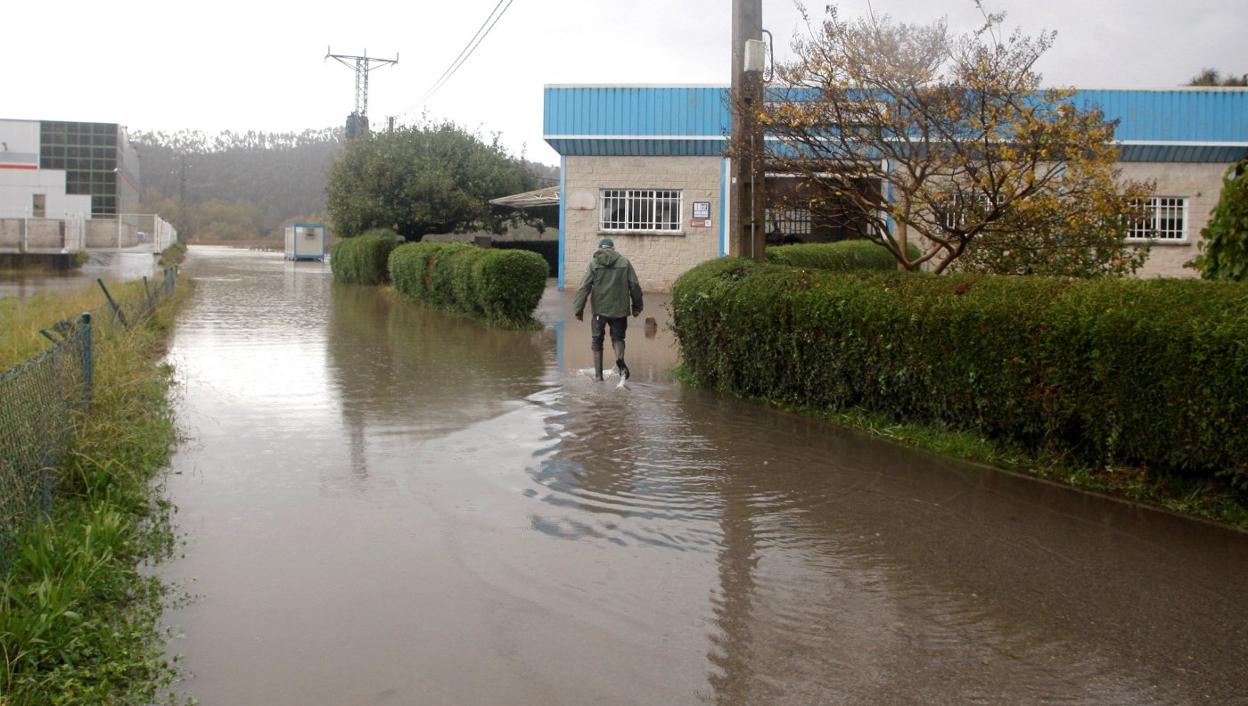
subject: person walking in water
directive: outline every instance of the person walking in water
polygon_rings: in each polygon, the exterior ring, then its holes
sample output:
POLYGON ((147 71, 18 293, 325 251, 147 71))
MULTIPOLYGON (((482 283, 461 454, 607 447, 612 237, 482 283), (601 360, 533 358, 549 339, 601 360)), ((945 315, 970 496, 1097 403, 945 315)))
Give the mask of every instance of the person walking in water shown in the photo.
POLYGON ((637 275, 629 260, 615 251, 613 241, 605 237, 599 243, 575 298, 574 312, 577 319, 582 320, 587 299, 591 300, 593 315, 591 323, 591 344, 597 380, 603 380, 603 347, 605 332, 609 327, 618 373, 624 381, 631 374, 625 362, 625 336, 629 313, 636 318, 643 310, 642 293, 637 275))

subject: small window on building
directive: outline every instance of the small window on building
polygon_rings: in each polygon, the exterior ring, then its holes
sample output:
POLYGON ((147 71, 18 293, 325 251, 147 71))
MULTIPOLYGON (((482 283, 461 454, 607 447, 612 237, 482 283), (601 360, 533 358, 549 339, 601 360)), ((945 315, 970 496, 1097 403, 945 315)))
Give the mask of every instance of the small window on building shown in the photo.
POLYGON ((1186 197, 1152 197, 1145 201, 1141 201, 1136 204, 1140 214, 1130 225, 1128 231, 1128 238, 1135 240, 1181 241, 1187 240, 1187 214, 1188 206, 1186 197))
MULTIPOLYGON (((969 215, 978 220, 984 218, 989 212, 989 198, 986 194, 976 193, 974 197, 975 208, 968 208, 968 200, 957 193, 943 202, 943 209, 937 211, 936 215, 947 230, 954 231, 966 224, 969 215)), ((995 194, 991 200, 999 207, 1005 203, 1006 196, 1002 194, 995 194)))
POLYGON ((37 218, 46 218, 46 194, 32 194, 32 217, 37 218))
POLYGON ((680 232, 682 207, 682 192, 675 190, 641 189, 604 189, 601 193, 600 228, 604 231, 637 232, 680 232))

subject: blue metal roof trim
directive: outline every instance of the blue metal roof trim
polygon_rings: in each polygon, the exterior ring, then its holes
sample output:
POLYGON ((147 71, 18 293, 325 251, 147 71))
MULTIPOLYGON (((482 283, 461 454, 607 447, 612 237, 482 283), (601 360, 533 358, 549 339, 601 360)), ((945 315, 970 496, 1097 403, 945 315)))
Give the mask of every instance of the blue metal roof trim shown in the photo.
POLYGON ((1210 146, 1204 145, 1128 144, 1120 146, 1119 160, 1125 162, 1174 162, 1233 163, 1248 157, 1248 146, 1210 146))
POLYGON ((713 140, 589 139, 548 139, 547 141, 556 152, 564 156, 721 156, 726 146, 726 141, 721 139, 713 140))
MULTIPOLYGON (((731 121, 727 87, 633 86, 550 86, 544 90, 544 133, 554 150, 565 156, 600 155, 641 156, 662 155, 721 156, 731 121)), ((1248 90, 1138 90, 1079 90, 1073 101, 1081 107, 1100 106, 1107 118, 1120 120, 1115 137, 1120 141, 1157 143, 1123 145, 1123 161, 1190 161, 1231 162, 1248 155, 1248 90), (1232 144, 1168 144, 1164 143, 1228 143, 1232 144)))
POLYGON ((544 98, 544 135, 645 136, 665 135, 701 137, 725 135, 728 123, 727 89, 720 87, 674 87, 587 86, 583 87, 546 87, 544 98))

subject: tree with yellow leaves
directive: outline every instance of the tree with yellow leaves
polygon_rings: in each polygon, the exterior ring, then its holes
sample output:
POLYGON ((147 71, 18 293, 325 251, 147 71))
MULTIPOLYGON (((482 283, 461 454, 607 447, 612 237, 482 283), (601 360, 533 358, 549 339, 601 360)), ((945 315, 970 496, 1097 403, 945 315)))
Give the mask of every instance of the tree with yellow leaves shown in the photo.
MULTIPOLYGON (((1151 194, 1151 185, 1122 180, 1115 167, 1114 123, 1093 105, 1076 105, 1074 89, 1043 88, 1034 64, 1053 44, 1054 33, 1001 35, 1003 16, 984 13, 985 23, 977 32, 953 35, 943 20, 927 25, 900 23, 886 16, 847 21, 830 5, 827 17, 794 42, 794 60, 777 67, 776 78, 757 117, 772 139, 765 141, 768 170, 803 177, 804 185, 787 205, 841 218, 847 212, 866 225, 865 234, 892 251, 902 269, 915 270, 1087 275, 1132 273, 1144 261, 1148 249, 1125 240, 1139 204, 1151 194)), ((745 146, 733 145, 734 152, 746 154, 745 146)))

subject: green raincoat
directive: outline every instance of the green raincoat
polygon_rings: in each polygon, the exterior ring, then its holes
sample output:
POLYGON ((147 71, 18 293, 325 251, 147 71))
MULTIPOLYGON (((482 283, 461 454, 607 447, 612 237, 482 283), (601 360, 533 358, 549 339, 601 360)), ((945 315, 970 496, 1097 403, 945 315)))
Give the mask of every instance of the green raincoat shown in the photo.
POLYGON ((643 309, 642 293, 637 275, 629 260, 611 248, 601 248, 595 252, 575 299, 574 314, 583 314, 587 298, 591 299, 593 314, 610 318, 626 317, 633 311, 639 312, 643 309))

